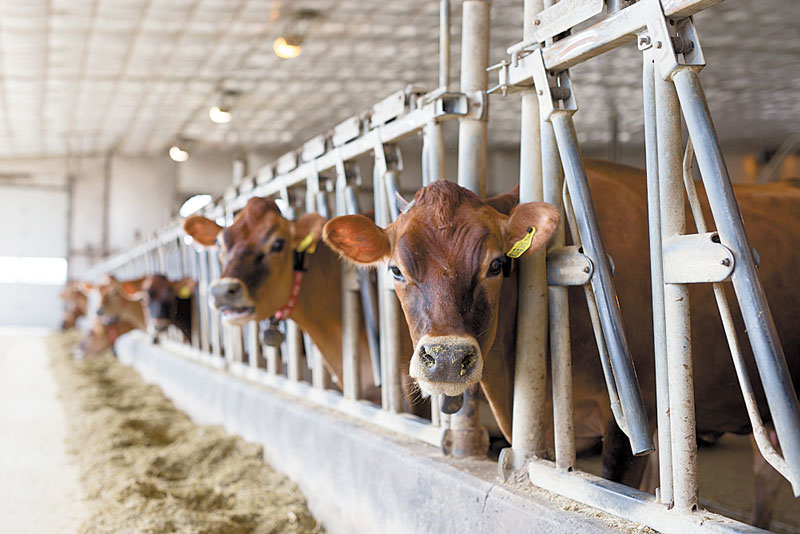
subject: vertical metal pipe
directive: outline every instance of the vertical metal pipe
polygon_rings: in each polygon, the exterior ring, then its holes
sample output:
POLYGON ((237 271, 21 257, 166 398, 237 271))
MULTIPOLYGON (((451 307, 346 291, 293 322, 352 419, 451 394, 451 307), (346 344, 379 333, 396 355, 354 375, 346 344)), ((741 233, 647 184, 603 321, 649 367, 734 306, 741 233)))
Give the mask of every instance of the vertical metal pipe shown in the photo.
MULTIPOLYGON (((665 284, 664 289, 664 313, 669 384, 669 397, 673 466, 673 491, 674 505, 677 510, 685 512, 694 510, 698 504, 696 427, 695 418, 688 287, 684 284, 665 284)), ((660 76, 654 76, 658 149, 658 178, 660 190, 662 245, 685 232, 685 210, 682 171, 682 153, 680 107, 674 85, 660 76)))
MULTIPOLYGON (((546 401, 547 379, 548 292, 546 280, 545 255, 544 251, 520 259, 517 313, 517 322, 527 326, 517 329, 512 428, 512 449, 502 453, 500 460, 500 471, 504 476, 522 467, 529 456, 543 454, 546 448, 546 401)), ((520 166, 520 203, 543 200, 542 151, 539 104, 535 89, 522 93, 521 104, 520 166)), ((534 39, 533 24, 535 17, 544 7, 543 0, 525 0, 523 35, 525 40, 534 39)))
MULTIPOLYGON (((221 317, 219 311, 208 302, 209 312, 209 320, 210 326, 209 331, 211 347, 211 352, 217 356, 222 356, 222 338, 221 317)), ((215 253, 211 251, 206 251, 206 256, 209 267, 209 281, 218 279, 220 275, 220 267, 219 260, 215 253)))
POLYGON ((423 141, 424 145, 423 156, 425 160, 425 169, 423 185, 427 185, 433 181, 446 179, 445 156, 444 125, 432 119, 425 127, 423 133, 423 141))
POLYGON ((668 505, 673 500, 672 472, 671 434, 669 412, 669 393, 668 368, 666 348, 666 327, 665 322, 661 222, 661 210, 658 168, 658 141, 656 129, 656 106, 654 81, 655 71, 652 49, 643 51, 643 100, 648 200, 648 219, 650 246, 651 279, 657 411, 659 468, 659 501, 668 505))
POLYGON ((608 351, 612 364, 622 407, 633 453, 637 455, 649 453, 654 449, 644 406, 626 340, 620 311, 609 263, 601 237, 590 191, 578 144, 577 136, 569 111, 555 111, 550 118, 558 144, 560 156, 584 248, 596 265, 590 282, 595 296, 608 351))
MULTIPOLYGON (((490 0, 464 0, 462 4, 462 33, 460 90, 468 95, 473 102, 487 91, 488 78, 487 72, 489 53, 490 13, 490 0)), ((487 123, 485 119, 459 118, 458 183, 478 194, 481 198, 485 197, 486 191, 485 181, 487 153, 486 139, 487 135, 487 123)), ((484 97, 483 102, 489 102, 484 97)))
POLYGON ((440 18, 439 41, 439 87, 446 91, 449 90, 450 72, 450 4, 449 0, 440 0, 440 18))
MULTIPOLYGON (((385 270, 381 270, 378 274, 378 289, 380 332, 380 342, 382 359, 381 368, 382 378, 381 382, 382 400, 382 405, 385 410, 394 413, 401 411, 402 390, 400 376, 400 332, 398 326, 399 322, 404 320, 396 294, 392 283, 387 280, 385 270)), ((398 172, 394 169, 389 170, 385 158, 381 161, 376 159, 373 180, 376 224, 382 227, 388 226, 391 222, 386 183, 384 176, 386 172, 398 172)), ((384 155, 389 148, 385 146, 384 155)))
POLYGON ((211 321, 210 316, 210 306, 208 296, 209 276, 208 259, 207 261, 208 252, 205 250, 200 250, 195 247, 195 252, 199 266, 198 303, 201 330, 200 341, 200 347, 202 351, 206 353, 210 351, 210 325, 211 321))
POLYGON ((800 406, 790 379, 784 355, 757 271, 722 153, 697 73, 688 68, 681 68, 674 73, 673 78, 690 136, 696 143, 696 157, 719 235, 723 244, 732 251, 736 267, 731 278, 764 389, 772 418, 785 459, 791 471, 794 485, 800 484, 800 406))
MULTIPOLYGON (((576 458, 573 416, 573 393, 568 294, 567 287, 554 286, 548 288, 549 332, 553 394, 554 443, 557 469, 571 470, 574 466, 576 458)), ((562 214, 562 222, 551 242, 551 247, 564 246, 566 220, 563 215, 561 170, 554 132, 550 123, 543 120, 540 124, 542 158, 543 200, 559 208, 562 214)))
MULTIPOLYGON (((462 33, 460 89, 469 95, 472 100, 479 99, 488 102, 485 97, 488 83, 487 71, 489 55, 490 11, 490 0, 464 0, 462 4, 462 33)), ((486 195, 487 124, 484 113, 484 119, 459 119, 458 170, 458 184, 472 191, 482 198, 486 195)), ((463 394, 464 400, 462 408, 450 418, 452 443, 451 451, 454 456, 481 456, 487 454, 481 437, 487 433, 478 423, 478 387, 467 389, 463 394)))
POLYGON ((303 345, 302 331, 294 321, 290 320, 286 320, 285 324, 286 332, 286 343, 288 356, 287 363, 287 379, 294 381, 300 381, 302 378, 301 353, 303 345))

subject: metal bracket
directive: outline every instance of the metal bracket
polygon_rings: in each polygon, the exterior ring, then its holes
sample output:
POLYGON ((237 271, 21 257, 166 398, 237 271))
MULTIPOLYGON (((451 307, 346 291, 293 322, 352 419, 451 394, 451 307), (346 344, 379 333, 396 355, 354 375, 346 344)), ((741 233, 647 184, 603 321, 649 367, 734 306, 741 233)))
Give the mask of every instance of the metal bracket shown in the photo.
POLYGON ((734 269, 734 256, 728 248, 718 242, 718 235, 715 231, 702 234, 694 234, 678 236, 665 243, 663 249, 664 277, 665 283, 676 284, 705 283, 722 282, 730 276, 734 269))
MULTIPOLYGON (((642 8, 646 10, 647 28, 647 34, 653 47, 655 62, 663 79, 670 80, 677 69, 686 67, 698 70, 705 66, 704 57, 692 16, 677 23, 672 19, 668 21, 664 13, 660 0, 641 0, 642 8), (683 55, 683 61, 679 59, 678 54, 683 55)), ((642 33, 639 40, 641 44, 642 33)))
POLYGON ((435 103, 434 119, 446 115, 453 115, 464 116, 468 115, 470 110, 469 99, 465 93, 443 93, 436 98, 435 103))
POLYGON ((578 246, 573 245, 554 248, 547 251, 546 262, 546 270, 547 282, 549 286, 582 286, 589 283, 594 271, 594 265, 591 259, 586 255, 580 252, 578 246))

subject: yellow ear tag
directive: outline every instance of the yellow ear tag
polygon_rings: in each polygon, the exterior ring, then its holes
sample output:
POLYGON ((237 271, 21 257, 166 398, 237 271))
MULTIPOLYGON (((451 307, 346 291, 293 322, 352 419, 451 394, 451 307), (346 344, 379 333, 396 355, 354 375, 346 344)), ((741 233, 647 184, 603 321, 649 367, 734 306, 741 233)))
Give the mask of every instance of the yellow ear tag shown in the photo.
POLYGON ((518 240, 506 254, 506 256, 510 257, 515 259, 518 258, 529 249, 531 245, 532 239, 536 231, 535 227, 529 227, 526 234, 522 239, 518 240))
POLYGON ((314 241, 314 233, 313 231, 306 235, 296 248, 296 252, 305 252, 308 248, 308 253, 312 254, 315 252, 316 244, 314 241))
POLYGON ((184 286, 179 289, 177 294, 180 299, 187 299, 191 297, 192 292, 190 288, 186 286, 184 286))

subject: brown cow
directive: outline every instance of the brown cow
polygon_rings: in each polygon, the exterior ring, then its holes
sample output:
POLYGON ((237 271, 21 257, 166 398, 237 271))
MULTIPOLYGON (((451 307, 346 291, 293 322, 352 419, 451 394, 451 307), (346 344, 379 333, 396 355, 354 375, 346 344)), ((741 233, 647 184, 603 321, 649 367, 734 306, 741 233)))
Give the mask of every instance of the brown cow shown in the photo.
POLYGON ((131 324, 135 329, 146 330, 147 326, 143 309, 140 303, 130 300, 130 297, 140 291, 144 278, 124 281, 120 281, 112 275, 105 275, 96 288, 99 293, 99 303, 97 314, 106 318, 107 323, 121 320, 131 324))
POLYGON ((64 301, 65 308, 62 320, 61 329, 66 330, 75 327, 78 319, 86 315, 88 311, 88 299, 86 294, 82 288, 80 282, 69 282, 64 288, 60 294, 60 298, 64 301))
POLYGON ((177 327, 183 334, 187 341, 191 340, 192 317, 195 295, 196 282, 190 278, 184 278, 174 282, 159 274, 154 274, 144 278, 141 283, 141 289, 133 293, 121 292, 124 299, 140 303, 143 309, 149 333, 155 337, 159 334, 165 332, 169 325, 177 327))
POLYGON ((93 320, 90 330, 87 335, 73 351, 73 358, 80 359, 96 356, 108 349, 112 348, 115 341, 121 335, 135 329, 134 325, 122 320, 108 320, 102 316, 98 316, 93 320))
MULTIPOLYGON (((500 275, 504 254, 531 226, 536 228, 530 251, 543 247, 559 220, 553 208, 538 203, 520 204, 506 217, 466 190, 448 182, 436 182, 416 193, 414 206, 384 230, 363 216, 333 218, 324 229, 325 240, 344 257, 363 266, 388 262, 416 346, 409 372, 428 393, 455 395, 479 380, 503 431, 510 440, 517 282, 515 274, 505 279, 500 275)), ((655 421, 655 405, 645 176, 643 171, 613 163, 585 162, 605 243, 616 264, 615 280, 629 342, 651 423, 655 421)), ((736 190, 751 239, 761 258, 760 274, 773 310, 794 383, 800 385, 800 335, 793 312, 800 302, 800 285, 791 280, 800 238, 800 188, 785 183, 766 186, 742 186, 736 190)), ((691 290, 694 339, 697 432, 750 433, 750 426, 709 286, 698 286, 691 290)), ((637 486, 646 460, 631 458, 630 449, 611 415, 586 306, 580 290, 571 289, 570 300, 575 403, 598 403, 605 432, 603 447, 603 476, 637 486)), ((763 390, 756 382, 754 386, 761 414, 769 418, 763 390)), ((747 365, 751 377, 758 377, 748 346, 747 365)), ((704 191, 700 188, 701 201, 706 204, 704 191)))
MULTIPOLYGON (((341 266, 336 254, 320 240, 325 218, 310 212, 291 222, 284 218, 273 200, 254 196, 237 216, 233 224, 224 229, 209 219, 196 215, 185 219, 183 229, 198 243, 204 246, 218 245, 222 268, 221 277, 209 287, 211 297, 227 322, 234 324, 270 319, 281 311, 281 318, 290 318, 309 335, 322 354, 325 365, 341 385, 343 374, 342 351, 342 303, 341 266), (298 271, 295 267, 295 252, 306 237, 305 271, 298 284, 298 271)), ((379 389, 373 385, 366 331, 361 328, 359 355, 362 395, 367 399, 380 401, 379 389)))

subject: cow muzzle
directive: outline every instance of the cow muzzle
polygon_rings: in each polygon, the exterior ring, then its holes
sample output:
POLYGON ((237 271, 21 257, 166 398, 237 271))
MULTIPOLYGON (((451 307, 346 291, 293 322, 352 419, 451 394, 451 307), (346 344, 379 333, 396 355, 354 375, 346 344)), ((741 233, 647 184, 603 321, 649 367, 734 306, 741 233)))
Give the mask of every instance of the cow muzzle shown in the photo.
POLYGON ((233 278, 222 278, 212 283, 209 287, 209 297, 214 307, 220 311, 224 320, 229 323, 234 324, 242 324, 247 322, 252 319, 255 313, 255 306, 250 298, 246 287, 240 280, 233 278))
POLYGON ((474 338, 465 336, 458 336, 431 337, 425 336, 418 344, 410 366, 410 374, 412 378, 416 379, 422 391, 429 394, 441 394, 449 396, 455 396, 459 395, 470 386, 480 381, 482 374, 483 363, 480 348, 474 338))

